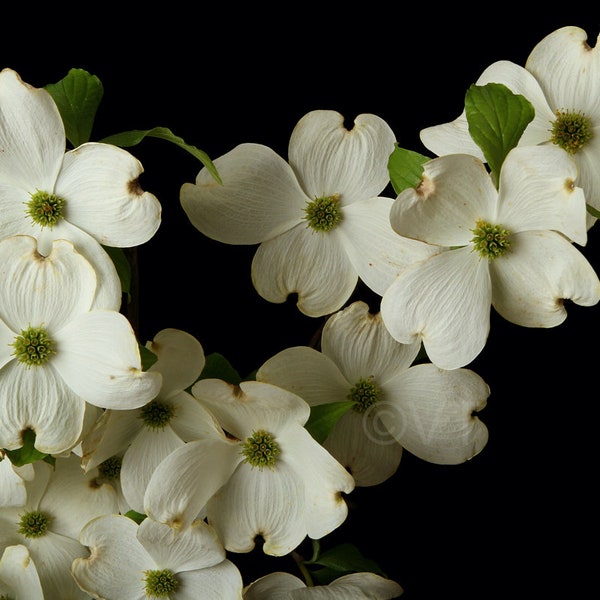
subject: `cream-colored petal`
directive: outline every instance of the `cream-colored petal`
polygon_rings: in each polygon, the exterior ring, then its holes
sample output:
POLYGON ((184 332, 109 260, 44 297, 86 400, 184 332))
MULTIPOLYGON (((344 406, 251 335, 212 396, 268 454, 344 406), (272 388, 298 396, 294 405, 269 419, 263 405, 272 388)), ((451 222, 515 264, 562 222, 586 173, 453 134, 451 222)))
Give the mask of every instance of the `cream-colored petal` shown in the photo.
POLYGON ((301 312, 311 317, 318 317, 330 314, 342 307, 354 290, 358 281, 358 275, 346 252, 341 238, 335 230, 327 233, 316 232, 302 223, 284 234, 262 243, 255 253, 252 264, 252 281, 258 293, 269 302, 284 303, 291 294, 298 294, 297 305, 301 312))
POLYGON ((371 114, 361 114, 355 117, 351 129, 346 129, 343 115, 333 110, 314 110, 303 116, 293 130, 289 144, 289 161, 297 174, 300 184, 311 199, 340 193, 342 207, 380 194, 389 182, 389 174, 387 169, 388 159, 394 149, 395 135, 390 127, 381 117, 371 114))
POLYGON ((256 244, 274 237, 292 228, 303 220, 305 204, 310 200, 300 187, 293 171, 287 162, 268 147, 257 144, 244 143, 237 146, 229 152, 213 161, 223 183, 219 185, 204 167, 198 174, 195 183, 183 183, 180 194, 180 202, 191 223, 203 234, 213 239, 230 244, 256 244))
POLYGON ((216 565, 198 570, 181 572, 177 575, 181 585, 177 592, 177 600, 197 600, 199 591, 201 590, 203 600, 242 600, 243 581, 241 573, 234 563, 226 559, 216 565))
POLYGON ((35 565, 31 558, 28 548, 23 545, 14 545, 6 548, 0 559, 0 593, 7 592, 5 597, 26 598, 29 600, 44 600, 44 595, 35 565), (2 589, 6 584, 10 589, 2 589))

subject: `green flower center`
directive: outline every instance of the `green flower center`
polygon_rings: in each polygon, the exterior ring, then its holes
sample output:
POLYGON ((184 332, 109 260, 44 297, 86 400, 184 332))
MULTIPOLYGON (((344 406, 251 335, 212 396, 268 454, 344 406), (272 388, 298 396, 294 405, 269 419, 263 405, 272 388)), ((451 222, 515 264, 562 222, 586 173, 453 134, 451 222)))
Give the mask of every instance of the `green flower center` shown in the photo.
POLYGON ((45 363, 55 351, 54 344, 43 327, 34 328, 29 326, 26 330, 22 330, 20 335, 18 335, 12 345, 16 350, 12 353, 20 362, 24 363, 28 366, 39 366, 45 363))
POLYGON ((144 572, 145 578, 145 590, 146 596, 151 598, 158 597, 156 598, 168 597, 176 591, 178 587, 178 582, 173 572, 169 569, 164 569, 162 570, 149 570, 144 572))
POLYGON ((317 198, 311 202, 308 202, 305 208, 305 217, 309 227, 316 231, 323 232, 329 232, 338 225, 342 218, 341 209, 339 205, 339 194, 317 198))
POLYGON ((18 532, 28 538, 37 538, 45 535, 50 524, 51 519, 48 515, 40 511, 33 511, 23 514, 20 518, 18 532))
POLYGON ((110 481, 116 480, 119 478, 122 464, 122 458, 115 456, 113 456, 102 462, 98 467, 99 477, 105 480, 110 481))
POLYGON ((242 447, 242 453, 245 459, 244 462, 248 463, 253 467, 258 467, 261 471, 265 466, 273 470, 277 457, 281 451, 279 445, 271 434, 263 430, 259 430, 254 432, 252 436, 246 439, 242 447))
POLYGON ((553 122, 551 130, 551 141, 572 155, 576 153, 584 147, 593 135, 591 120, 583 114, 578 112, 565 111, 555 110, 556 118, 553 122))
POLYGON ((63 210, 65 203, 63 199, 53 194, 39 190, 31 195, 31 199, 26 203, 27 207, 27 214, 30 216, 34 223, 43 227, 53 227, 63 215, 63 210))
POLYGON ((354 402, 353 410, 359 413, 363 413, 370 407, 379 400, 380 395, 380 391, 372 378, 365 379, 361 378, 353 387, 348 395, 348 399, 354 402))
POLYGON ((140 417, 143 421, 146 427, 153 429, 164 429, 166 426, 175 415, 175 409, 173 405, 159 400, 152 400, 141 408, 140 417))
POLYGON ((505 253, 510 248, 510 232, 498 225, 493 225, 478 219, 476 226, 472 231, 474 236, 471 241, 474 245, 475 250, 479 253, 482 258, 494 259, 505 253))

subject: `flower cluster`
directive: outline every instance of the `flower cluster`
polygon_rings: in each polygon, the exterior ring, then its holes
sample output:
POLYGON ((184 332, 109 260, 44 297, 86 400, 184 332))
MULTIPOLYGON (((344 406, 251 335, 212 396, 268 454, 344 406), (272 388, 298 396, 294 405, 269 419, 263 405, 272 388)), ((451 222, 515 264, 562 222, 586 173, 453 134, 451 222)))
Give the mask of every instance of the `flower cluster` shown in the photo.
POLYGON ((169 599, 264 600, 311 598, 392 600, 401 596, 404 588, 350 545, 321 552, 320 542, 346 522, 355 488, 378 486, 396 475, 404 452, 436 465, 457 465, 476 458, 488 443, 488 428, 481 418, 491 387, 471 366, 487 344, 493 311, 517 327, 554 328, 567 319, 566 300, 588 308, 600 302, 600 278, 582 251, 600 216, 600 52, 588 47, 586 31, 568 25, 551 33, 537 44, 523 67, 505 60, 492 64, 466 92, 464 111, 454 121, 422 129, 420 138, 433 157, 400 147, 388 122, 374 114, 359 114, 349 130, 340 112, 318 109, 303 115, 291 133, 287 159, 262 144, 242 143, 215 160, 164 128, 128 131, 96 142, 89 139, 102 88, 98 78, 75 68, 60 82, 35 89, 8 66, 0 76, 0 599, 169 599), (193 154, 202 164, 195 180, 181 186, 180 206, 198 234, 223 244, 256 246, 249 276, 258 296, 273 304, 295 297, 299 312, 323 323, 312 345, 286 347, 243 378, 221 354, 206 354, 199 336, 173 327, 157 331, 152 340, 140 340, 127 314, 131 299, 131 252, 151 239, 162 224, 162 203, 139 184, 143 166, 128 149, 148 137, 162 138, 193 154), (250 581, 235 559, 256 550, 268 558, 292 556, 301 576, 276 569, 250 581), (360 284, 380 300, 376 307, 354 296, 360 284), (307 541, 313 557, 303 556, 307 541))

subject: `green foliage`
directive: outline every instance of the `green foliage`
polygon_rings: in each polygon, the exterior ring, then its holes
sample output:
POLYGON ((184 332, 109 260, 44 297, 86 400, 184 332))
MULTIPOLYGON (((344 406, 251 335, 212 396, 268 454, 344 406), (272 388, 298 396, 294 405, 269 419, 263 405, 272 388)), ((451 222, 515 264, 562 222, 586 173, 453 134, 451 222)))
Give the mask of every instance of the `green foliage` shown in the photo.
POLYGON ((139 344, 140 356, 141 356, 142 366, 143 371, 147 371, 159 358, 148 348, 145 345, 139 344))
POLYGON ((222 355, 218 353, 212 353, 206 357, 205 365, 199 379, 217 378, 232 384, 239 384, 242 380, 239 374, 232 366, 228 360, 222 355))
POLYGON ((138 525, 142 523, 142 521, 146 518, 146 514, 139 513, 133 510, 129 510, 123 515, 131 519, 137 523, 138 525))
POLYGON ((103 246, 104 250, 109 254, 116 268, 121 284, 122 292, 129 295, 131 291, 131 266, 127 257, 123 249, 115 247, 103 246))
POLYGON ((46 458, 48 455, 37 450, 35 447, 36 434, 32 429, 26 429, 23 434, 23 440, 24 444, 21 448, 13 450, 5 450, 6 454, 9 458, 12 464, 19 467, 46 458))
POLYGON ((74 68, 69 70, 68 75, 58 82, 46 85, 45 89, 50 93, 56 103, 65 127, 66 138, 75 148, 90 140, 92 130, 97 110, 103 96, 103 86, 99 78, 82 69, 74 68))
POLYGON ((420 183, 423 171, 423 164, 432 159, 413 151, 401 148, 396 144, 394 150, 390 156, 388 162, 388 169, 391 183, 397 195, 405 189, 417 187, 420 183))
POLYGON ((130 147, 138 144, 146 137, 152 137, 166 140, 175 144, 190 153, 204 165, 218 183, 222 183, 215 166, 207 154, 194 146, 188 144, 180 137, 174 135, 170 129, 163 127, 156 127, 148 130, 133 130, 112 135, 100 140, 105 143, 108 143, 122 147, 130 147))
POLYGON ((514 93, 503 84, 495 83, 489 83, 483 86, 472 85, 467 92, 465 99, 465 112, 469 127, 469 133, 482 151, 497 185, 501 167, 507 155, 518 143, 525 129, 534 117, 535 111, 532 105, 524 96, 514 93))
POLYGON ((352 401, 345 401, 341 402, 336 402, 312 406, 310 416, 305 426, 314 439, 318 442, 322 444, 325 440, 338 420, 356 403, 352 401))
POLYGON ((314 557, 310 560, 304 561, 304 564, 309 567, 312 578, 320 585, 327 585, 341 576, 346 574, 360 572, 372 572, 385 577, 385 574, 374 561, 366 558, 361 554, 357 547, 349 543, 339 545, 321 554, 320 555, 318 546, 314 557), (316 569, 313 567, 322 567, 316 569))

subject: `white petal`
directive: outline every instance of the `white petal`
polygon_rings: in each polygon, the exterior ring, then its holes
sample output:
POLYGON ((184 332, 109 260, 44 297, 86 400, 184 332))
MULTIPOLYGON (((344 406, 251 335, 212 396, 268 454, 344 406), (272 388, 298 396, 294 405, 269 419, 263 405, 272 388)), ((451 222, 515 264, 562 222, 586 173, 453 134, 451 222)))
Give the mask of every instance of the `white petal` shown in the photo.
POLYGON ((138 179, 144 170, 137 158, 124 149, 110 144, 88 142, 65 154, 62 167, 56 183, 56 193, 66 200, 66 212, 68 220, 94 237, 103 245, 121 247, 132 247, 145 243, 156 233, 161 221, 161 205, 154 195, 141 189, 138 179))
POLYGON ((533 231, 514 235, 511 239, 511 252, 497 261, 492 262, 490 269, 493 285, 493 306, 507 320, 522 326, 533 327, 554 327, 563 322, 567 316, 564 300, 568 299, 581 306, 594 306, 600 299, 600 282, 596 273, 590 264, 580 251, 561 235, 554 232, 537 232, 533 231))
MULTIPOLYGON (((583 29, 573 26, 567 26, 558 29, 543 38, 534 48, 527 59, 525 67, 538 79, 544 88, 550 105, 554 109, 566 109, 579 111, 594 119, 600 118, 600 53, 597 42, 593 47, 587 42, 588 36, 583 29)), ((600 41, 598 36, 596 42, 600 41)))
POLYGON ((82 430, 85 407, 84 401, 67 387, 61 377, 51 365, 28 368, 14 360, 1 370, 2 384, 0 388, 0 421, 3 425, 0 431, 0 447, 11 449, 19 448, 23 445, 22 432, 30 427, 36 434, 35 447, 42 453, 57 454, 70 449, 76 444, 82 430))
POLYGON ((420 340, 410 344, 400 344, 391 336, 384 323, 380 313, 371 313, 366 302, 358 301, 333 315, 327 321, 323 329, 321 342, 322 352, 334 361, 352 386, 360 379, 374 377, 377 383, 382 383, 408 368, 416 357, 420 349, 420 340))
POLYGON ((91 520, 83 529, 79 538, 81 543, 90 549, 90 557, 76 559, 72 565, 73 576, 83 590, 100 598, 114 599, 123 598, 134 600, 144 600, 146 596, 144 589, 143 571, 158 568, 155 563, 136 537, 138 526, 133 520, 121 515, 108 515, 91 520))
POLYGON ((256 244, 289 230, 304 219, 304 207, 309 200, 298 184, 295 174, 287 162, 268 147, 256 144, 240 144, 226 154, 213 161, 224 184, 219 185, 205 168, 200 171, 194 184, 184 183, 180 193, 180 202, 191 223, 203 234, 213 239, 230 244, 256 244))
POLYGON ((27 547, 23 545, 7 546, 0 560, 0 589, 3 583, 11 587, 9 596, 13 596, 17 598, 26 598, 29 600, 44 600, 44 595, 35 565, 31 558, 27 547))
POLYGON ((229 560, 225 559, 216 565, 199 570, 182 572, 177 575, 181 585, 177 591, 177 600, 198 600, 198 595, 201 590, 203 600, 242 600, 243 579, 237 567, 229 560))
POLYGON ((292 574, 287 572, 280 571, 267 574, 249 583, 244 590, 244 600, 289 600, 289 592, 306 588, 306 584, 299 578, 292 574))
POLYGON ((167 426, 163 429, 155 431, 147 427, 143 427, 124 454, 120 474, 120 479, 124 496, 131 508, 140 513, 144 514, 144 496, 148 484, 153 474, 160 462, 176 449, 181 447, 184 443, 173 431, 171 427, 167 426))
MULTIPOLYGON (((600 122, 598 126, 593 128, 593 136, 580 151, 573 156, 574 160, 578 166, 579 174, 576 183, 584 189, 586 202, 597 210, 600 210, 600 172, 597 168, 598 161, 600 156, 600 122)), ((589 229, 596 219, 588 213, 587 218, 587 228, 589 229)))
POLYGON ((72 454, 68 457, 60 457, 56 459, 54 470, 44 495, 40 502, 39 509, 52 515, 52 531, 77 539, 82 527, 90 520, 96 516, 118 512, 117 497, 115 489, 110 484, 101 484, 97 482, 97 472, 84 473, 79 456, 72 454))
POLYGON ((0 241, 0 279, 4 282, 0 289, 0 318, 14 331, 18 333, 29 326, 35 327, 44 326, 52 338, 55 330, 71 320, 76 315, 89 309, 95 294, 96 284, 96 275, 92 267, 84 257, 76 252, 72 244, 63 240, 56 241, 50 254, 45 258, 38 254, 36 240, 28 236, 15 236, 0 241))
POLYGON ((377 414, 388 430, 408 451, 422 459, 437 464, 458 464, 470 459, 482 450, 488 439, 487 428, 474 413, 485 408, 490 391, 488 386, 480 376, 468 369, 442 370, 431 364, 422 364, 414 366, 389 383, 385 400, 375 405, 377 414))
POLYGON ((587 235, 585 198, 582 189, 574 185, 578 172, 576 164, 566 152, 556 146, 527 146, 513 149, 506 158, 501 171, 498 202, 499 208, 496 222, 511 232, 530 230, 555 230, 563 233, 572 240, 581 245, 586 245, 587 235))
POLYGON ((252 281, 258 293, 269 302, 284 303, 290 294, 298 294, 297 305, 302 313, 312 317, 320 317, 336 311, 346 302, 354 290, 358 281, 358 274, 350 261, 339 233, 334 230, 327 233, 319 233, 307 227, 303 222, 284 234, 262 243, 255 254, 252 264, 252 281))
POLYGON ((386 327, 394 338, 403 343, 413 343, 420 335, 429 358, 441 368, 452 369, 464 366, 472 361, 484 347, 489 333, 492 290, 487 260, 479 259, 468 247, 443 252, 411 267, 401 274, 382 297, 381 314, 386 327))
POLYGON ((27 499, 27 495, 24 478, 20 475, 17 467, 14 467, 10 460, 4 454, 0 449, 0 508, 7 507, 19 507, 24 506, 27 499))
POLYGON ((313 517, 306 512, 304 483, 295 470, 281 460, 273 470, 253 468, 247 464, 241 464, 227 484, 212 497, 207 506, 207 521, 214 526, 226 549, 230 551, 243 553, 251 551, 255 545, 255 537, 260 536, 264 539, 263 552, 272 556, 284 556, 298 546, 306 536, 307 530, 306 520, 313 517))
POLYGON ((310 407, 302 398, 284 389, 268 383, 256 381, 242 381, 238 387, 218 379, 201 379, 192 387, 192 393, 213 413, 224 430, 242 440, 252 435, 256 430, 265 429, 275 436, 292 424, 304 425, 310 416, 310 407))
POLYGON ((130 323, 122 314, 112 311, 98 310, 80 315, 69 323, 54 336, 60 349, 53 358, 53 364, 60 373, 69 387, 90 403, 103 408, 122 409, 131 409, 140 407, 156 396, 160 389, 162 379, 160 373, 146 372, 142 371, 141 361, 138 343, 130 323))
POLYGON ((170 423, 171 426, 180 438, 186 442, 198 439, 217 436, 221 434, 221 429, 213 415, 195 398, 185 390, 177 394, 171 396, 169 400, 174 407, 175 413, 170 423))
POLYGON ((315 349, 305 346, 285 348, 262 364, 256 374, 256 380, 276 385, 296 394, 301 397, 312 406, 325 403, 346 401, 351 385, 344 377, 332 359, 315 349))
POLYGON ((157 360, 149 370, 158 371, 162 374, 162 384, 160 397, 166 399, 174 392, 178 392, 191 386, 199 377, 206 362, 203 348, 200 342, 192 335, 184 331, 172 328, 162 329, 151 341, 146 343, 146 347, 157 356, 157 360))
POLYGON ((281 440, 283 459, 294 467, 298 477, 303 480, 306 497, 306 512, 308 519, 306 524, 308 536, 314 539, 319 539, 330 533, 344 522, 348 513, 348 508, 343 495, 351 493, 355 486, 354 479, 334 457, 318 443, 314 440, 304 427, 291 427, 286 433, 286 438, 281 440))
POLYGON ((420 241, 400 236, 392 228, 390 222, 390 211, 394 201, 388 198, 378 197, 356 202, 345 208, 343 222, 339 229, 339 234, 347 254, 361 280, 378 295, 382 295, 402 269, 410 264, 436 253, 438 249, 420 241))
POLYGON ((371 572, 349 573, 336 579, 328 586, 330 591, 336 595, 316 595, 315 598, 324 600, 329 598, 332 600, 347 597, 356 600, 390 600, 400 597, 403 593, 403 588, 396 582, 371 572))
POLYGON ((223 439, 207 439, 188 443, 165 458, 158 467, 148 485, 144 501, 145 508, 143 512, 155 520, 165 523, 177 528, 184 528, 192 523, 203 510, 211 496, 228 480, 242 458, 238 443, 228 440, 223 435, 223 439), (165 490, 169 490, 169 494, 164 494, 165 490))
POLYGON ((463 246, 470 242, 473 236, 472 230, 479 219, 494 222, 498 195, 484 164, 474 157, 462 154, 441 157, 425 163, 421 184, 416 188, 406 188, 393 203, 390 214, 391 225, 398 234, 442 246, 463 246))
POLYGON ((22 81, 18 73, 11 69, 5 67, 0 73, 0 104, 2 108, 0 115, 0 129, 2 133, 2 160, 0 164, 0 179, 24 190, 30 194, 40 190, 53 193, 55 180, 61 164, 65 148, 65 134, 61 116, 50 94, 44 88, 35 88, 22 81))
POLYGON ((394 150, 395 136, 389 125, 381 118, 372 114, 362 114, 355 117, 353 127, 349 130, 344 127, 344 118, 339 112, 328 110, 316 110, 306 114, 297 124, 292 133, 289 144, 289 162, 293 167, 304 190, 311 199, 340 193, 342 206, 380 194, 389 182, 389 175, 387 167, 389 157, 394 150))
POLYGON ((197 570, 215 566, 225 559, 225 551, 215 531, 202 520, 197 520, 188 527, 178 530, 166 524, 147 518, 139 526, 137 536, 139 541, 161 568, 167 568, 176 573, 183 571, 197 570))
POLYGON ((401 460, 403 449, 400 443, 390 435, 378 418, 378 410, 371 410, 361 414, 349 409, 339 420, 335 425, 323 445, 354 478, 356 486, 370 486, 377 485, 388 479, 396 472, 401 460))

